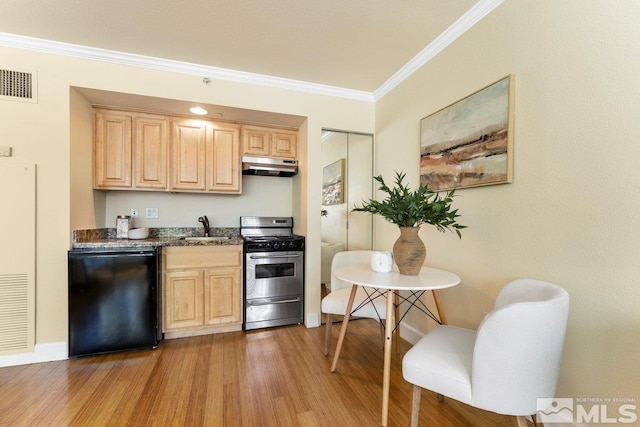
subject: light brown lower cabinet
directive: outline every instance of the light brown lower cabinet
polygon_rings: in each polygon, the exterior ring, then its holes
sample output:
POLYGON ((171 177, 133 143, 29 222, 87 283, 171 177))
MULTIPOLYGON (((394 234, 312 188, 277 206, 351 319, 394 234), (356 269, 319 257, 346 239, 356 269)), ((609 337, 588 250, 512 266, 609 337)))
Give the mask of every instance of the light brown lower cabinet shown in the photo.
POLYGON ((163 268, 162 272, 163 304, 163 330, 166 338, 172 338, 238 330, 242 329, 242 247, 238 245, 211 245, 204 246, 166 247, 162 249, 163 268))

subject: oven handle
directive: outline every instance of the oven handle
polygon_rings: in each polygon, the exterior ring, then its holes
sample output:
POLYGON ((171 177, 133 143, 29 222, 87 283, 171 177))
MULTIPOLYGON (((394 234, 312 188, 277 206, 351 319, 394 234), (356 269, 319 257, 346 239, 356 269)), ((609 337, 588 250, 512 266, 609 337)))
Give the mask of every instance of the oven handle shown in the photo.
POLYGON ((283 258, 291 258, 300 257, 300 254, 293 254, 289 255, 272 255, 260 256, 250 255, 250 259, 264 259, 283 258))
POLYGON ((259 306, 275 304, 283 304, 287 303, 300 302, 300 299, 301 298, 297 297, 293 299, 283 300, 274 301, 254 300, 247 300, 247 305, 259 306))

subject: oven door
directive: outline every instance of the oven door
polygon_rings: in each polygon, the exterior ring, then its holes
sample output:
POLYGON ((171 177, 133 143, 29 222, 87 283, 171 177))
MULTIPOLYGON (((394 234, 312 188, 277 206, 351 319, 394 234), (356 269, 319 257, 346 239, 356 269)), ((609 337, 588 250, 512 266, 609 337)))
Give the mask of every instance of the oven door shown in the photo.
POLYGON ((301 295, 295 296, 263 298, 247 300, 245 310, 245 320, 244 329, 248 330, 269 327, 303 323, 303 300, 301 295))
POLYGON ((245 295, 246 300, 261 298, 267 298, 292 295, 301 295, 303 292, 303 252, 299 251, 292 251, 290 252, 263 252, 247 253, 245 261, 245 278, 246 282, 245 295))

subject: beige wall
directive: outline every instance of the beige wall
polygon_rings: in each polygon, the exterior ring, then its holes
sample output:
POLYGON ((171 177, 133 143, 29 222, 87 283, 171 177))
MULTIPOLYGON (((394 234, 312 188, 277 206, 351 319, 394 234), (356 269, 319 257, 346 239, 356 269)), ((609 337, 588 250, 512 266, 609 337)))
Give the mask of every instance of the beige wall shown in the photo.
MULTIPOLYGON (((288 207, 268 207, 268 213, 279 214, 286 211, 295 217, 297 232, 308 236, 307 286, 307 316, 314 321, 319 320, 320 242, 320 209, 321 163, 309 159, 321 159, 320 140, 322 127, 349 129, 364 132, 373 132, 373 103, 364 102, 255 85, 213 80, 211 85, 203 88, 201 77, 132 67, 9 48, 0 47, 0 55, 5 69, 36 70, 38 74, 39 100, 37 104, 4 101, 0 102, 0 142, 13 147, 13 156, 8 162, 31 162, 37 164, 37 303, 36 344, 63 343, 67 341, 67 254, 72 229, 109 225, 116 210, 129 209, 138 199, 134 196, 114 196, 91 190, 90 165, 91 121, 90 105, 73 87, 95 89, 180 100, 185 100, 308 117, 301 127, 300 174, 289 181, 273 185, 290 193, 277 199, 288 207), (118 202, 117 208, 108 207, 109 196, 118 202), (96 219, 90 216, 97 211, 96 219)), ((247 181, 247 199, 227 197, 205 199, 191 195, 175 196, 161 195, 173 200, 187 200, 183 212, 173 212, 173 218, 182 225, 192 225, 189 221, 206 212, 212 212, 214 226, 235 226, 237 219, 231 220, 231 215, 252 214, 245 202, 270 189, 270 183, 255 184, 250 177, 247 181), (223 216, 215 210, 220 204, 230 211, 223 216)), ((172 212, 166 206, 161 206, 161 217, 165 213, 172 212)), ((153 203, 141 196, 142 203, 153 203)), ((159 199, 158 203, 166 203, 166 199, 159 199)))
POLYGON ((93 176, 92 146, 91 142, 93 133, 93 106, 75 90, 71 88, 70 93, 70 145, 69 149, 70 163, 70 223, 71 229, 88 229, 105 227, 106 200, 107 192, 101 191, 94 191, 88 183, 92 181, 93 176))
MULTIPOLYGON (((461 190, 456 203, 462 214, 461 222, 469 227, 460 241, 454 234, 441 234, 423 227, 420 234, 427 246, 427 264, 455 271, 462 277, 462 285, 442 293, 450 323, 475 328, 503 285, 512 279, 528 277, 551 281, 567 289, 571 296, 571 311, 558 395, 569 397, 638 397, 640 362, 640 261, 640 146, 636 136, 640 134, 639 27, 640 4, 633 1, 596 2, 511 0, 504 3, 396 89, 376 103, 376 142, 379 173, 391 178, 394 170, 405 170, 413 185, 418 184, 419 119, 511 73, 515 75, 515 171, 513 184, 461 190)), ((390 248, 399 233, 394 227, 378 220, 377 247, 390 248)), ((424 329, 424 320, 411 318, 414 327, 424 329)))
POLYGON ((239 227, 239 217, 245 215, 282 216, 292 216, 293 179, 278 177, 243 176, 243 195, 219 195, 188 193, 168 193, 111 191, 106 194, 106 227, 115 227, 116 215, 130 215, 131 208, 138 208, 140 217, 132 219, 134 226, 163 227, 203 227, 198 221, 198 216, 205 215, 209 218, 211 227, 239 227), (145 207, 157 207, 159 211, 159 219, 145 219, 145 207))

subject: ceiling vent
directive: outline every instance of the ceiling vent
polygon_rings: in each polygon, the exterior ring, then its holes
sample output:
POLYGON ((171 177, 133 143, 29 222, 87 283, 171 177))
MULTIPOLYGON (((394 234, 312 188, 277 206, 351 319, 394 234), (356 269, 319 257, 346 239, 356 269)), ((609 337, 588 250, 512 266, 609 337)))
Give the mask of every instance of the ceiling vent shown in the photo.
POLYGON ((0 69, 0 99, 18 101, 24 102, 37 103, 37 76, 35 72, 30 72, 11 70, 0 69))

